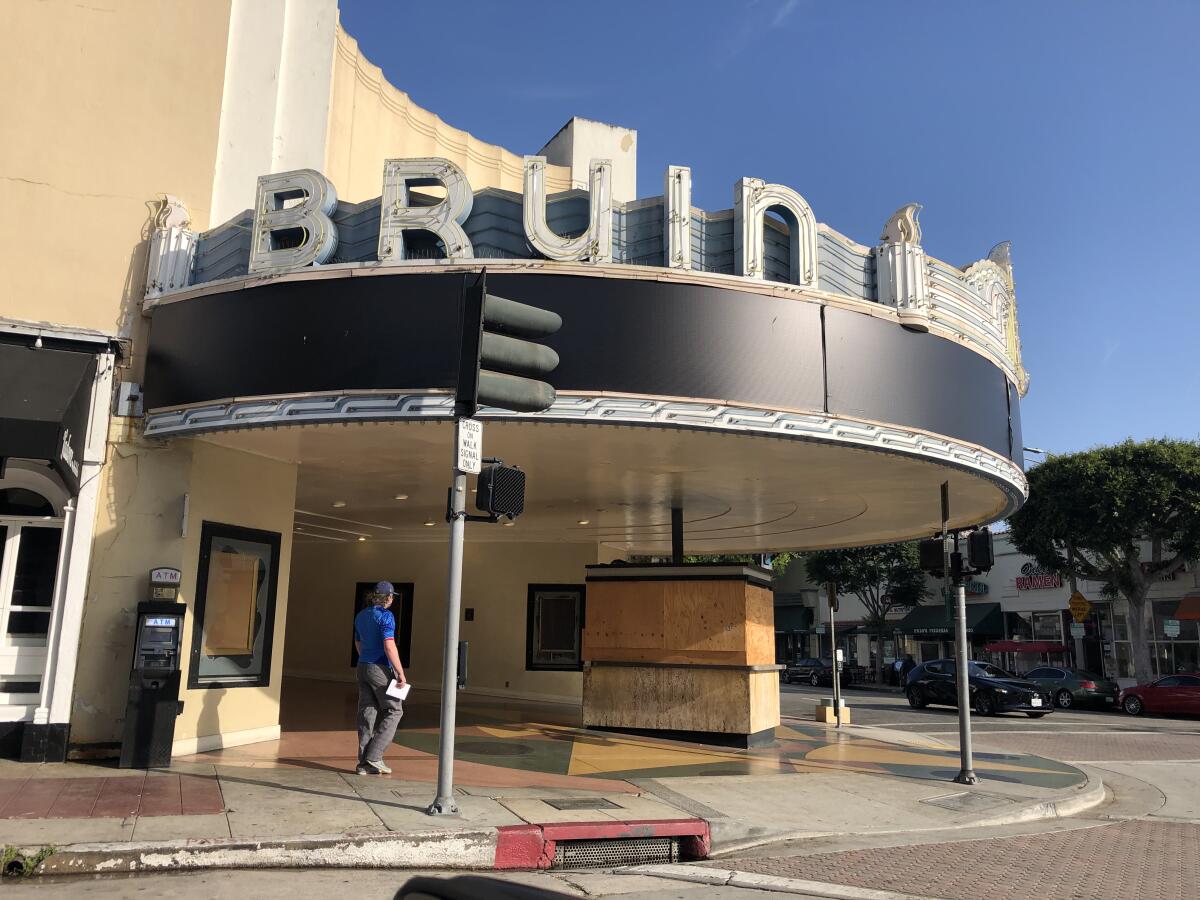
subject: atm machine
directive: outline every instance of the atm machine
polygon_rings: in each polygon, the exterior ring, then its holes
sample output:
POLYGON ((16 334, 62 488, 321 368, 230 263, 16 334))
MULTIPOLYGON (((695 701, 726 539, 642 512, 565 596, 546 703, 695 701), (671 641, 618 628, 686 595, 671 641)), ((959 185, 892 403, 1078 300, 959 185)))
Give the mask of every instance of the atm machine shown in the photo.
POLYGON ((142 768, 161 767, 170 765, 176 718, 182 709, 179 699, 183 623, 186 606, 176 600, 182 573, 178 569, 156 568, 150 572, 150 599, 138 603, 133 665, 130 677, 120 761, 120 768, 142 768))

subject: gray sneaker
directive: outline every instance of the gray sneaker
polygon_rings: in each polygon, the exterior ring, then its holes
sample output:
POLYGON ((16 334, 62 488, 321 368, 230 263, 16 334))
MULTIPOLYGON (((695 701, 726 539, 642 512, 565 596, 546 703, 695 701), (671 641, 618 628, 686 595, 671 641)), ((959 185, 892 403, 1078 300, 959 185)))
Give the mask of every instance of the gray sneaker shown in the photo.
POLYGON ((364 763, 359 763, 356 767, 356 774, 363 775, 374 774, 374 770, 369 767, 364 763))
POLYGON ((366 760, 365 765, 371 770, 373 774, 392 774, 392 769, 385 764, 382 760, 366 760))

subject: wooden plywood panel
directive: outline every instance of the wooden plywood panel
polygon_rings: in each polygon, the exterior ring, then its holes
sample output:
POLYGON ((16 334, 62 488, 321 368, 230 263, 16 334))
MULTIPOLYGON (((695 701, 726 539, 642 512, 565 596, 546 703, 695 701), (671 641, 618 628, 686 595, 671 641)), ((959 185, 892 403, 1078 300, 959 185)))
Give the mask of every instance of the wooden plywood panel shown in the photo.
POLYGON ((778 672, 749 672, 750 710, 751 731, 756 732, 780 726, 780 693, 778 672))
POLYGON ((664 641, 664 582, 601 582, 588 583, 588 597, 587 620, 583 640, 584 656, 586 660, 606 658, 603 654, 604 648, 663 648, 664 641))
POLYGON ((668 583, 665 623, 667 648, 678 650, 723 651, 745 655, 745 583, 740 581, 682 581, 668 583))
POLYGON ((585 671, 583 698, 583 721, 588 726, 738 734, 753 733, 750 675, 759 673, 720 669, 702 669, 644 668, 633 666, 596 666, 585 671))
POLYGON ((774 599, 772 591, 746 583, 745 588, 746 605, 745 610, 745 662, 749 665, 773 664, 775 659, 774 599))

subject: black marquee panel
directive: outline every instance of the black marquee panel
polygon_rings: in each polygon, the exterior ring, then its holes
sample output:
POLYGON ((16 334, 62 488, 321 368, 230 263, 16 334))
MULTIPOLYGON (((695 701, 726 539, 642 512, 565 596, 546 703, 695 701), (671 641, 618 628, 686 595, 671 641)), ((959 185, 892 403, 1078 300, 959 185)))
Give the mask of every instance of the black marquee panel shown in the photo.
MULTIPOLYGON (((558 311, 565 322, 560 332, 547 340, 563 359, 552 380, 559 390, 691 398, 778 409, 822 412, 913 427, 984 446, 1021 463, 1018 396, 1008 383, 1001 370, 980 355, 943 338, 911 332, 888 320, 833 307, 822 310, 818 304, 731 289, 630 279, 493 273, 488 277, 489 292, 558 311)), ((158 409, 238 397, 369 390, 415 391, 454 387, 461 274, 397 274, 284 281, 161 305, 154 310, 145 387, 146 408, 158 409)))

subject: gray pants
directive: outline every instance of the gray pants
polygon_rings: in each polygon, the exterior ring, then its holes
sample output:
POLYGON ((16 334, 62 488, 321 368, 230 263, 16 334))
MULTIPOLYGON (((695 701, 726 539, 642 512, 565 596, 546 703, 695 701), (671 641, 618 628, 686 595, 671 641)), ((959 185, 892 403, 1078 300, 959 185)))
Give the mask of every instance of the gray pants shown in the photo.
POLYGON ((392 678, 389 666, 360 662, 357 669, 359 691, 357 724, 359 740, 359 762, 382 760, 385 751, 391 744, 403 713, 401 700, 386 695, 386 690, 392 678))

